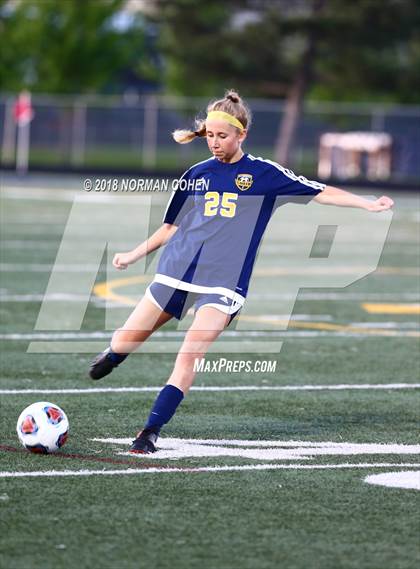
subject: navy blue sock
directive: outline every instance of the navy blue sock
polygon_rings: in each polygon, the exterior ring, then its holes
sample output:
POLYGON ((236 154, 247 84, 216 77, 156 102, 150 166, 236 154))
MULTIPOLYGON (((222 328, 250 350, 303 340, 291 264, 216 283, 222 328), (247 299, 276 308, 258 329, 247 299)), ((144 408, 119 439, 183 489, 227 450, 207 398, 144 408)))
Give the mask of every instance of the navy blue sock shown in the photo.
POLYGON ((153 406, 152 410, 146 423, 145 428, 153 430, 157 435, 163 425, 170 421, 180 403, 182 402, 184 395, 182 391, 173 385, 166 385, 160 392, 153 406))
POLYGON ((111 347, 109 349, 108 355, 109 357, 114 363, 119 364, 123 362, 126 358, 129 355, 127 354, 120 354, 113 351, 111 347))

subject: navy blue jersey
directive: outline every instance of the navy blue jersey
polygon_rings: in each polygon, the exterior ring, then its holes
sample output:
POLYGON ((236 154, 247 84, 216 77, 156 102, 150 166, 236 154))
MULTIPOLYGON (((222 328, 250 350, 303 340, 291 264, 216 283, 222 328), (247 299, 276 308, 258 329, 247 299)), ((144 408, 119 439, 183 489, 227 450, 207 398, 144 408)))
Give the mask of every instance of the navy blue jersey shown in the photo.
POLYGON ((179 226, 177 231, 166 245, 159 262, 155 280, 172 287, 199 293, 209 293, 220 294, 242 303, 245 299, 258 248, 269 220, 277 206, 290 201, 306 203, 323 190, 326 185, 298 176, 272 161, 246 154, 236 163, 224 163, 213 157, 191 167, 182 177, 168 204, 163 222, 179 226))

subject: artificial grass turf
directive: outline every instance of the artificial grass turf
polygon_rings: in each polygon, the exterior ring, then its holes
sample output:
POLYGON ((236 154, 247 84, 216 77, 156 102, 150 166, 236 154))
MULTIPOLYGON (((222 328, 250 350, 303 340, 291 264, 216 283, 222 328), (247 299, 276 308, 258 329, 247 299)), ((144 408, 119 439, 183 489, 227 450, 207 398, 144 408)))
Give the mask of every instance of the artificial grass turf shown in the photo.
POLYGON ((271 569, 283 564, 294 569, 307 567, 326 568, 363 568, 390 567, 398 569, 413 568, 418 558, 417 530, 414 521, 418 514, 414 492, 368 486, 362 480, 366 471, 328 471, 322 472, 283 471, 267 472, 170 474, 72 479, 15 480, 2 481, 2 509, 7 517, 7 542, 3 548, 4 567, 14 568, 84 567, 103 568, 165 567, 248 568, 260 567, 271 569))
MULTIPOLYGON (((66 568, 121 569, 138 567, 272 569, 282 566, 292 569, 314 568, 411 569, 418 565, 418 496, 415 491, 369 486, 362 481, 366 475, 385 471, 373 465, 367 469, 297 470, 226 472, 192 472, 60 478, 0 478, 0 565, 9 568, 66 568)), ((168 437, 286 441, 417 444, 418 394, 413 390, 358 391, 250 392, 191 392, 163 434, 168 437)), ((22 451, 2 451, 0 471, 19 472, 46 470, 124 470, 146 464, 189 467, 256 464, 256 460, 231 456, 152 460, 118 455, 128 447, 90 440, 94 438, 132 438, 146 417, 156 393, 58 394, 0 395, 0 444, 20 449, 14 427, 20 411, 35 400, 49 399, 65 408, 71 422, 70 438, 61 455, 39 457, 22 451)), ((198 374, 197 386, 280 385, 359 383, 365 384, 415 382, 418 365, 417 337, 368 335, 358 337, 320 334, 315 337, 285 337, 282 351, 274 356, 278 364, 275 374, 198 374)), ((359 300, 298 300, 294 313, 331 316, 330 322, 384 324, 391 320, 397 333, 412 330, 418 319, 415 315, 369 315, 362 309, 363 294, 404 302, 418 290, 418 278, 413 270, 417 225, 413 216, 414 198, 398 198, 395 216, 379 267, 389 265, 402 271, 373 273, 337 293, 357 293, 359 300)), ((0 389, 48 389, 163 385, 172 369, 174 354, 141 354, 133 357, 100 383, 91 383, 85 375, 91 358, 86 354, 27 354, 28 341, 3 340, 0 389)), ((43 294, 50 275, 48 270, 30 270, 30 264, 53 264, 71 203, 31 199, 6 199, 2 262, 12 266, 2 276, 2 294, 43 294)), ((1 302, 2 333, 33 333, 40 305, 37 301, 1 302)), ((294 462, 308 466, 366 462, 416 463, 417 455, 322 456, 294 462)), ((84 318, 83 331, 104 330, 104 309, 92 302, 84 318)), ((275 292, 276 279, 257 276, 259 291, 275 292)), ((259 307, 262 314, 276 314, 280 310, 275 302, 263 301, 259 307)), ((229 359, 272 359, 266 354, 228 355, 229 359)), ((265 260, 275 264, 277 252, 265 260)), ((136 286, 121 292, 136 293, 136 286)))

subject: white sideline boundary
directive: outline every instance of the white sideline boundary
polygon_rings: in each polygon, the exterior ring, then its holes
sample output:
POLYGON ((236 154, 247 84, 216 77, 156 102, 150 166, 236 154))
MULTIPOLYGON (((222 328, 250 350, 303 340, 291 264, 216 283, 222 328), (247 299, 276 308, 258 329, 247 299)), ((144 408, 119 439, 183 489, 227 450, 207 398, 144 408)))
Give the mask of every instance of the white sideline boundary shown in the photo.
MULTIPOLYGON (((97 265, 70 264, 62 265, 58 264, 36 263, 13 263, 1 262, 0 269, 3 272, 10 272, 15 273, 31 271, 32 272, 46 272, 50 273, 52 270, 67 273, 78 273, 91 272, 97 269, 97 265)), ((415 267, 384 266, 376 269, 377 274, 391 274, 398 275, 415 276, 419 275, 419 269, 415 267)), ((305 274, 322 275, 331 273, 331 269, 320 267, 318 270, 314 269, 306 270, 300 269, 289 269, 287 274, 298 275, 305 274)), ((365 270, 369 270, 369 267, 361 266, 349 267, 344 266, 334 268, 334 274, 350 274, 356 270, 361 272, 365 270)), ((59 225, 53 222, 51 225, 59 225)))
POLYGON ((211 472, 236 472, 256 470, 322 470, 345 469, 396 468, 420 468, 420 463, 404 463, 400 464, 388 463, 365 463, 353 464, 346 463, 342 464, 322 465, 259 464, 253 465, 223 466, 199 467, 192 467, 178 468, 174 467, 162 468, 155 467, 145 468, 134 468, 114 470, 62 470, 40 471, 14 472, 8 472, 4 471, 0 472, 0 478, 51 477, 74 477, 104 475, 134 475, 164 473, 188 473, 211 472))
MULTIPOLYGON (((364 338, 381 336, 394 337, 418 337, 420 332, 415 323, 409 323, 399 323, 399 328, 390 327, 388 322, 386 327, 381 324, 380 328, 368 328, 364 326, 357 330, 352 330, 354 323, 347 324, 350 330, 343 329, 330 331, 322 329, 318 330, 311 329, 303 330, 296 330, 292 329, 282 330, 271 329, 267 330, 258 330, 224 331, 223 338, 258 338, 263 337, 278 338, 283 337, 287 338, 296 337, 360 337, 364 338)), ((0 340, 13 341, 33 341, 45 345, 45 341, 52 341, 57 345, 57 341, 72 340, 84 341, 89 340, 109 340, 114 332, 42 332, 20 333, 0 333, 0 340)), ((184 338, 186 331, 171 330, 173 331, 155 331, 152 338, 184 338)), ((93 301, 97 305, 101 305, 100 299, 93 301)), ((110 303, 112 307, 118 308, 117 303, 110 303)), ((315 324, 308 321, 308 325, 315 324)), ((75 348, 74 343, 69 345, 75 348)), ((292 316, 291 322, 295 321, 292 316)))
MULTIPOLYGON (((315 385, 294 385, 278 386, 256 385, 234 386, 193 386, 190 391, 205 392, 229 392, 264 391, 329 391, 352 390, 389 390, 416 389, 420 388, 420 383, 391 383, 387 384, 349 384, 315 385)), ((88 388, 76 389, 78 388, 60 389, 0 389, 0 395, 26 395, 31 394, 35 395, 54 394, 84 394, 107 393, 130 393, 157 392, 161 390, 162 386, 146 386, 142 387, 116 387, 88 388)))

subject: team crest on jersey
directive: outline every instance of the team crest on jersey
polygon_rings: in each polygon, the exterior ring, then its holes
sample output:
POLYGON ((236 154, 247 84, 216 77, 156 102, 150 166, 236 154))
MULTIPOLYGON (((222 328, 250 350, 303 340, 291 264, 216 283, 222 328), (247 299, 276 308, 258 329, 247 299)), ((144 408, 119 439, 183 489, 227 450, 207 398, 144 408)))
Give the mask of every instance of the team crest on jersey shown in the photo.
POLYGON ((238 175, 235 180, 235 183, 239 190, 244 191, 249 190, 253 183, 253 178, 251 174, 238 174, 238 175))

